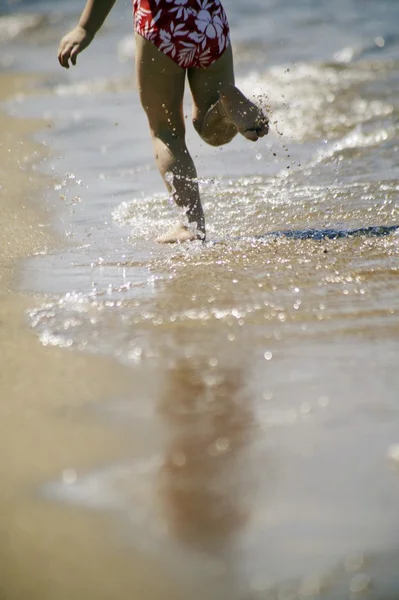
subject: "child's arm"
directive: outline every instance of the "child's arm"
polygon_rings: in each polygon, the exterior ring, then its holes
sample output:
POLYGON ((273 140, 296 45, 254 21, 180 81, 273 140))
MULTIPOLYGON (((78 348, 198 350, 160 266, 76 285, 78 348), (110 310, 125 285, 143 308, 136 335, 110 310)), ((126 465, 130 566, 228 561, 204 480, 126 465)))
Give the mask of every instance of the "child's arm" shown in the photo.
POLYGON ((116 0, 87 0, 87 3, 80 18, 78 26, 61 39, 58 52, 58 59, 61 66, 69 69, 69 59, 74 66, 76 62, 77 55, 89 45, 97 32, 101 27, 114 4, 116 0))

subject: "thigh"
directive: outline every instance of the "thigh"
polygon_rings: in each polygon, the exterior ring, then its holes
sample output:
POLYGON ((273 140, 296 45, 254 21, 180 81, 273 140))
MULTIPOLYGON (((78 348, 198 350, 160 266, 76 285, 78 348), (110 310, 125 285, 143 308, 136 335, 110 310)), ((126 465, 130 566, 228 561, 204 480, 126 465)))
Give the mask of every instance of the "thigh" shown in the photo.
POLYGON ((218 101, 220 89, 225 85, 234 84, 234 71, 231 43, 222 55, 222 56, 210 66, 204 69, 192 68, 188 70, 188 78, 193 98, 193 119, 201 124, 209 108, 218 101))
POLYGON ((183 102, 186 71, 160 51, 155 45, 136 33, 135 37, 136 45, 136 66, 137 82, 142 105, 147 115, 151 131, 156 134, 162 132, 172 132, 178 136, 184 135, 185 129, 183 111, 183 102))

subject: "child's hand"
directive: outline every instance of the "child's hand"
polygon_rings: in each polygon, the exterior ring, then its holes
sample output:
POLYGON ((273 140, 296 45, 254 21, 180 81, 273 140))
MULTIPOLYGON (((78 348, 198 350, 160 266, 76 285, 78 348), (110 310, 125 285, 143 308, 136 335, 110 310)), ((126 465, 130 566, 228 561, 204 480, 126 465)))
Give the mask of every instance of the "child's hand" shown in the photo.
POLYGON ((91 42, 94 36, 85 29, 79 26, 78 26, 63 37, 60 43, 58 53, 58 58, 59 62, 62 67, 69 68, 69 59, 72 65, 76 65, 77 55, 87 47, 91 42))

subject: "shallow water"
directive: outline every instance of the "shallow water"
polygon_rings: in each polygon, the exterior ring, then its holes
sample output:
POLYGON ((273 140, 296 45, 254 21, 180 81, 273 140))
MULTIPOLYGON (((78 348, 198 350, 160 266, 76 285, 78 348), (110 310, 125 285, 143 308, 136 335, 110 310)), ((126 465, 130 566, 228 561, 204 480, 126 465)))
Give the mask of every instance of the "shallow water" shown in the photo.
MULTIPOLYGON (((44 70, 44 83, 31 96, 18 98, 7 106, 10 113, 45 117, 53 122, 40 139, 54 151, 41 167, 55 177, 47 202, 58 207, 57 226, 71 242, 62 252, 33 258, 26 263, 24 288, 47 296, 26 315, 43 344, 109 355, 130 366, 137 378, 130 397, 113 398, 91 416, 132 432, 132 453, 123 461, 45 484, 40 490, 46 498, 115 514, 113 534, 127 553, 131 546, 159 559, 176 576, 188 581, 191 597, 230 598, 263 597, 269 585, 330 570, 340 561, 397 547, 399 478, 395 467, 399 437, 399 370, 398 234, 312 239, 312 235, 270 236, 270 232, 346 231, 361 228, 398 225, 398 159, 399 5, 395 2, 276 2, 261 0, 226 2, 234 35, 238 84, 271 109, 272 134, 255 146, 238 139, 222 150, 207 149, 195 136, 187 118, 189 146, 196 158, 208 225, 209 243, 160 248, 151 240, 177 218, 153 165, 145 120, 133 86, 129 8, 118 4, 105 31, 81 60, 79 70, 58 73, 53 66, 58 37, 78 14, 78 3, 54 6, 41 2, 18 4, 25 12, 46 14, 21 35, 11 35, 1 59, 8 69, 44 70)), ((387 560, 377 582, 384 586, 396 572, 396 562, 387 560)), ((361 560, 353 572, 367 569, 361 560)))

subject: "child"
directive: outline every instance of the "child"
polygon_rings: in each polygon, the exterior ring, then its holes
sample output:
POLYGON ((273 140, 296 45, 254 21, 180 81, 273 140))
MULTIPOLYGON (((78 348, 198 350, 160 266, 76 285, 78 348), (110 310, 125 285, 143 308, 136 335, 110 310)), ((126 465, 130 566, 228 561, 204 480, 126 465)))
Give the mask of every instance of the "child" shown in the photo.
MULTIPOLYGON (((133 0, 137 76, 140 99, 149 123, 157 165, 168 189, 178 206, 184 208, 190 227, 180 224, 173 230, 158 238, 159 243, 182 242, 195 239, 205 239, 205 221, 199 193, 196 169, 186 146, 183 101, 186 73, 193 98, 193 125, 203 140, 214 147, 229 143, 238 132, 251 141, 255 141, 267 134, 269 126, 267 117, 235 87, 232 52, 230 43, 228 22, 220 0, 133 0)), ((61 40, 57 57, 62 67, 69 68, 69 61, 75 66, 78 54, 90 44, 116 0, 88 0, 77 26, 61 40)))

